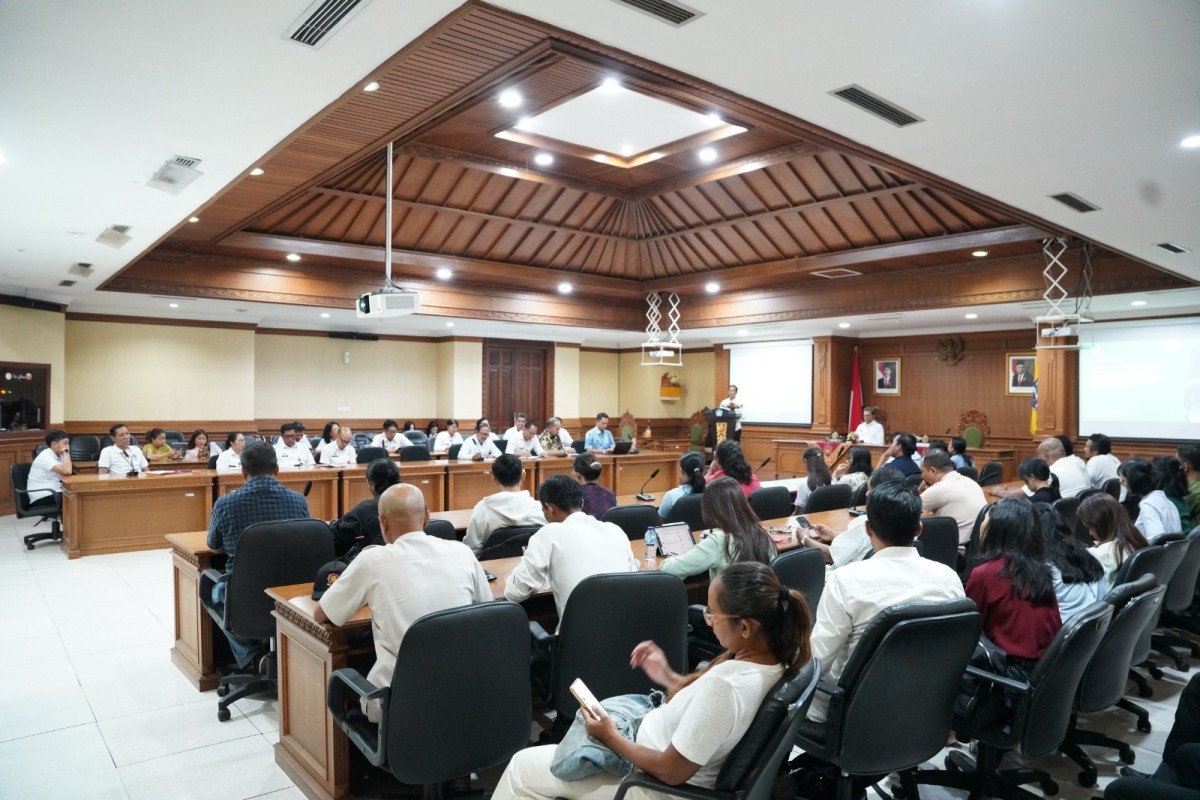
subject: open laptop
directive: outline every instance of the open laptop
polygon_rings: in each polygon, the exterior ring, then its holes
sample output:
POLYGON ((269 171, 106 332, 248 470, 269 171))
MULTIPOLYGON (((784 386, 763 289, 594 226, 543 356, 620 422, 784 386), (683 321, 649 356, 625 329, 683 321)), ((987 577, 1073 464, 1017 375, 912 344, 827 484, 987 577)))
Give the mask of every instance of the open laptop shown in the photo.
POLYGON ((691 549, 695 544, 692 534, 686 523, 680 522, 656 526, 655 530, 658 537, 658 543, 659 551, 664 557, 680 555, 691 549))
POLYGON ((612 455, 620 455, 629 453, 632 447, 633 443, 632 441, 619 441, 615 443, 612 453, 612 455))

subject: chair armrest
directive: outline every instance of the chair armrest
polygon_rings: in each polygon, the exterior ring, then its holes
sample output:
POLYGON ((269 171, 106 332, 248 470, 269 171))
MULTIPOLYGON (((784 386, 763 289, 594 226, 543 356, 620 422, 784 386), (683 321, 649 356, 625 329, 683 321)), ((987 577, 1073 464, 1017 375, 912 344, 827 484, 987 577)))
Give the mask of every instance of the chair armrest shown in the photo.
POLYGON ((348 668, 334 670, 330 678, 327 693, 327 706, 336 723, 374 766, 382 767, 386 766, 386 752, 388 709, 390 698, 390 687, 377 687, 370 683, 356 670, 348 668), (370 722, 361 710, 360 700, 379 700, 381 705, 380 721, 376 723, 370 722))
POLYGON ((816 691, 834 698, 839 698, 844 697, 846 693, 844 688, 828 682, 824 680, 820 680, 816 687, 816 691))
POLYGON ((549 648, 558 636, 547 633, 539 622, 531 621, 528 624, 531 635, 534 641, 549 648))
POLYGON ((215 586, 221 583, 226 583, 229 579, 229 574, 212 568, 208 568, 201 572, 199 578, 198 594, 201 604, 217 621, 224 630, 226 626, 227 610, 227 604, 223 605, 221 612, 218 616, 212 600, 212 593, 215 586))
POLYGON ((686 783, 676 786, 671 786, 643 772, 635 771, 621 780, 613 800, 622 800, 629 788, 638 787, 646 788, 656 792, 690 800, 724 800, 734 796, 726 793, 694 786, 686 783))
POLYGON ((689 604, 688 609, 688 614, 687 619, 689 620, 686 633, 691 634, 693 630, 690 620, 696 615, 702 615, 708 606, 700 604, 689 604))
POLYGON ((1027 683, 996 674, 968 664, 966 672, 969 674, 1016 691, 1022 694, 1028 694, 1033 688, 1027 683))

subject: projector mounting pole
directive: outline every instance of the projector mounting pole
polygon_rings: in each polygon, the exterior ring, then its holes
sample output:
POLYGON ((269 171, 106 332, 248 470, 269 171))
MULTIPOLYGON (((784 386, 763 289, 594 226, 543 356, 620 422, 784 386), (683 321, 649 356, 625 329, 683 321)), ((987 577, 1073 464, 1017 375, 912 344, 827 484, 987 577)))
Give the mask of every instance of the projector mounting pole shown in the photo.
POLYGON ((393 194, 393 142, 389 141, 387 145, 386 154, 387 161, 386 172, 387 196, 385 202, 385 224, 386 228, 385 237, 385 285, 388 289, 393 287, 392 276, 392 220, 393 194))

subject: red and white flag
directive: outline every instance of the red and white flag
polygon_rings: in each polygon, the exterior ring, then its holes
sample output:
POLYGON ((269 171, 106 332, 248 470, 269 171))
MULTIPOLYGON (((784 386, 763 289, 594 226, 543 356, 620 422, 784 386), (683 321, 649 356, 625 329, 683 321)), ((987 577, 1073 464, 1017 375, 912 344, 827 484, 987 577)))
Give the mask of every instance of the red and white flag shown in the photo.
POLYGON ((860 373, 859 351, 856 346, 855 351, 851 382, 849 408, 849 424, 848 433, 853 433, 863 421, 862 411, 863 401, 860 373))

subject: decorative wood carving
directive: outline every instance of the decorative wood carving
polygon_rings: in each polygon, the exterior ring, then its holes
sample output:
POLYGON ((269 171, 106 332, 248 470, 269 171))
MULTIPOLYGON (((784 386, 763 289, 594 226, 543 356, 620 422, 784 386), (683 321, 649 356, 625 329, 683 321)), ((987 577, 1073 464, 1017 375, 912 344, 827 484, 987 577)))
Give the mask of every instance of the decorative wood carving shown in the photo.
POLYGON ((275 613, 282 618, 301 629, 310 636, 328 646, 331 642, 331 635, 329 627, 315 622, 304 615, 285 602, 277 600, 275 604, 275 613))
POLYGON ((978 427, 982 433, 983 437, 983 444, 987 446, 991 433, 988 416, 982 412, 976 409, 972 409, 960 415, 958 430, 958 434, 961 436, 967 427, 974 426, 978 427))
POLYGON ((941 361, 948 366, 955 366, 964 358, 963 351, 965 346, 962 337, 952 337, 938 341, 938 356, 941 361))

